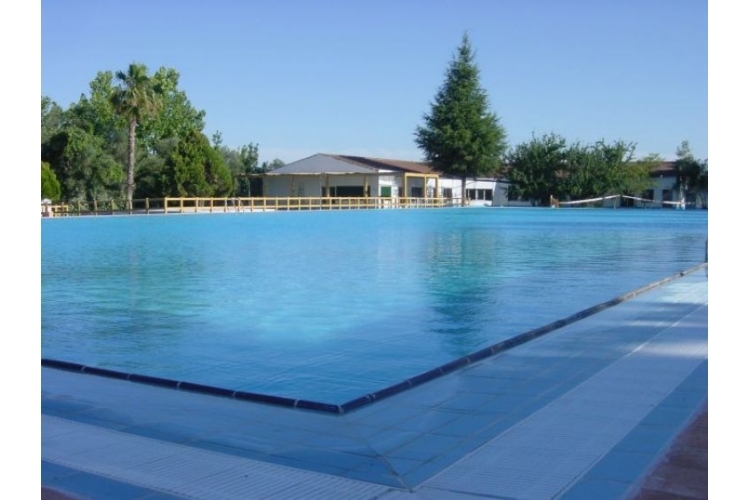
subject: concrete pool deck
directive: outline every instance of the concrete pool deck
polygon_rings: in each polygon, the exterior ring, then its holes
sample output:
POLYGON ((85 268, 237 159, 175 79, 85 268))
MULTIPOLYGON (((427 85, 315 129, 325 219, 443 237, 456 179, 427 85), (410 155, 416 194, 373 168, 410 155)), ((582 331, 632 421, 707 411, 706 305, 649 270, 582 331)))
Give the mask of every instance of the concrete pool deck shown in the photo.
POLYGON ((708 394, 708 268, 699 269, 603 311, 520 346, 350 413, 337 415, 270 406, 42 367, 42 487, 89 499, 246 498, 290 498, 455 499, 506 498, 625 499, 658 491, 657 468, 682 430, 705 410, 708 394))

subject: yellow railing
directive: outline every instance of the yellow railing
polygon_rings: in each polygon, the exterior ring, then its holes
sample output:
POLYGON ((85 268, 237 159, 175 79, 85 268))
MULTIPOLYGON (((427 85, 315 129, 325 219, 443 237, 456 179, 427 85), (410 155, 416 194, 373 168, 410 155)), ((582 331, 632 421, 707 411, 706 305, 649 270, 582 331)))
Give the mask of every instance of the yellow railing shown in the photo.
POLYGON ((460 199, 405 197, 400 198, 384 197, 251 197, 217 198, 199 197, 189 198, 168 197, 156 199, 134 199, 129 207, 126 200, 117 200, 82 202, 72 202, 67 204, 49 205, 42 205, 42 216, 118 215, 127 214, 165 214, 251 212, 306 210, 392 209, 413 208, 438 208, 460 206, 460 199))

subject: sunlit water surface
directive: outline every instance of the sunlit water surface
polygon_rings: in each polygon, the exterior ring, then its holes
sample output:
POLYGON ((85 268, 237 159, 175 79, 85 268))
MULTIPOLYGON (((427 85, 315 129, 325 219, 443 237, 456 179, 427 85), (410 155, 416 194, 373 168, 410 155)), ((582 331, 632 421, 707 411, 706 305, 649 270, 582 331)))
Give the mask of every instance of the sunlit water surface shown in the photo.
POLYGON ((385 387, 482 348, 687 269, 704 261, 708 228, 707 211, 599 209, 474 209, 314 212, 70 218, 42 220, 42 357, 228 388, 338 404, 385 387))

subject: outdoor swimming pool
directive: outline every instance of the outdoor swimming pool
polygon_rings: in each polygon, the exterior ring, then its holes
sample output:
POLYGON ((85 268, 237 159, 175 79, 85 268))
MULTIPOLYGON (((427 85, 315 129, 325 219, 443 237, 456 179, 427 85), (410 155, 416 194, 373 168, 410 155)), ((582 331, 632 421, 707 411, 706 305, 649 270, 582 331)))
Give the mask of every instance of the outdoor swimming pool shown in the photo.
POLYGON ((244 391, 339 404, 399 382, 447 362, 692 267, 704 261, 708 227, 706 211, 579 209, 473 209, 403 210, 59 218, 42 220, 42 357, 87 365, 244 391))

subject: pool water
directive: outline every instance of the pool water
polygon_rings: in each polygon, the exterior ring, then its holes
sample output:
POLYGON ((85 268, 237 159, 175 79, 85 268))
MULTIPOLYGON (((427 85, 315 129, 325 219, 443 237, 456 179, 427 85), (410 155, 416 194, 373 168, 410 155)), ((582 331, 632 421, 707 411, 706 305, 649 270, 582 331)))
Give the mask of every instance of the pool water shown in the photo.
POLYGON ((704 262, 708 228, 707 211, 600 209, 470 209, 291 212, 59 218, 42 220, 42 357, 238 390, 338 404, 378 390, 518 334, 546 324, 704 262))

